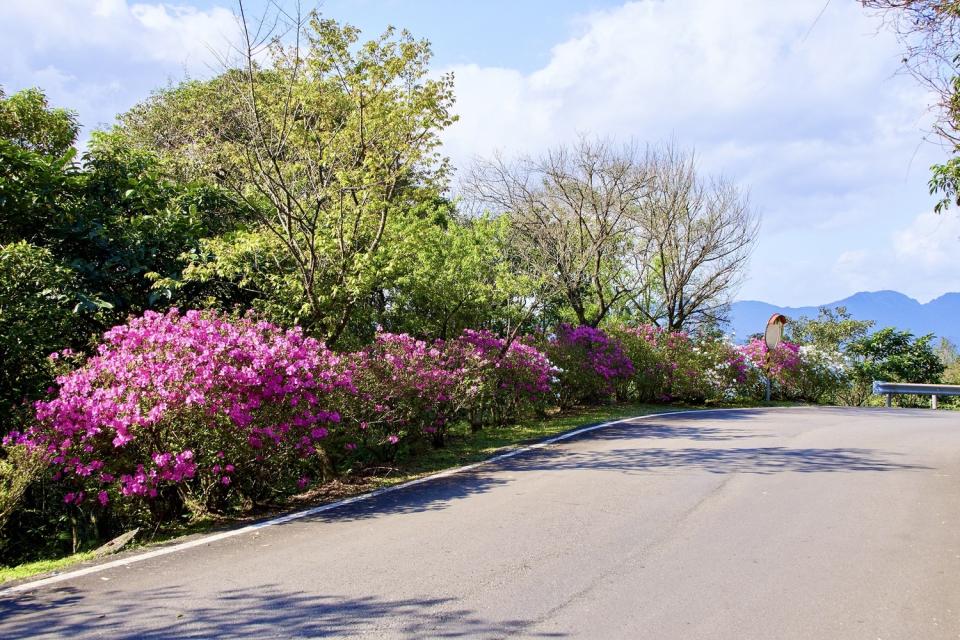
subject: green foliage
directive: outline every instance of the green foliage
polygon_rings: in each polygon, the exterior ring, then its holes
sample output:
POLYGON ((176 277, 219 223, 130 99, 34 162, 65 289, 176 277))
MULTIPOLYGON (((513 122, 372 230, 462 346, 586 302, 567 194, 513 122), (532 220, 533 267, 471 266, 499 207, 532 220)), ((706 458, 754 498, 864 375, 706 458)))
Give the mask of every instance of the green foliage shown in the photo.
POLYGON ((62 489, 52 482, 47 460, 21 446, 0 447, 0 565, 11 565, 41 558, 58 557, 78 551, 81 540, 85 538, 96 540, 97 523, 77 510, 72 512, 63 502, 62 489))
POLYGON ((47 465, 41 454, 29 451, 25 446, 14 446, 4 451, 0 448, 0 454, 5 454, 5 457, 0 457, 0 533, 3 530, 10 516, 19 505, 28 488, 42 475, 47 465))
POLYGON ((938 196, 939 199, 934 206, 935 212, 940 213, 953 204, 960 205, 960 158, 954 157, 942 164, 932 165, 931 170, 931 177, 928 183, 930 194, 938 196))
POLYGON ((240 199, 257 223, 235 237, 239 248, 217 241, 206 247, 214 265, 195 274, 208 280, 224 278, 241 287, 252 287, 259 306, 300 320, 309 330, 333 344, 345 336, 346 342, 373 335, 368 316, 391 273, 405 237, 421 223, 421 210, 444 186, 447 162, 438 155, 439 131, 452 122, 452 77, 430 78, 428 65, 431 55, 428 43, 390 29, 375 40, 361 44, 358 29, 313 15, 301 35, 302 48, 273 43, 268 66, 250 58, 245 69, 234 69, 206 82, 190 81, 158 93, 123 116, 117 134, 139 148, 156 152, 182 176, 211 179, 240 199), (243 273, 240 257, 253 251, 269 254, 270 264, 256 262, 255 273, 243 273))
POLYGON ((874 322, 869 320, 855 320, 845 307, 830 308, 821 306, 817 317, 813 319, 802 316, 789 321, 786 328, 787 338, 796 344, 812 346, 823 352, 830 354, 842 354, 850 344, 866 337, 874 322))
POLYGON ((10 139, 0 140, 0 242, 9 243, 25 240, 50 250, 57 260, 72 269, 77 276, 81 302, 86 309, 103 311, 103 326, 122 320, 126 315, 166 303, 173 298, 183 265, 181 255, 198 247, 200 238, 219 231, 236 219, 237 206, 218 189, 199 183, 177 183, 167 179, 156 156, 126 147, 117 136, 95 135, 89 151, 78 165, 72 148, 61 156, 51 156, 23 148, 10 139))
POLYGON ((46 96, 41 90, 34 88, 21 91, 7 97, 0 87, 0 138, 8 140, 22 149, 50 156, 61 156, 73 146, 79 130, 79 124, 75 112, 59 108, 50 108, 46 96))
POLYGON ((889 327, 853 341, 846 352, 853 360, 851 373, 852 379, 851 404, 861 404, 869 397, 871 384, 874 380, 915 383, 937 383, 945 368, 932 347, 932 334, 915 338, 909 331, 900 331, 889 327))
POLYGON ((399 240, 386 247, 389 266, 384 272, 382 304, 375 315, 378 323, 392 331, 409 333, 425 337, 446 339, 457 335, 467 328, 489 327, 507 333, 523 320, 523 300, 532 289, 532 283, 514 270, 506 249, 507 219, 483 217, 463 222, 454 219, 449 205, 442 205, 431 218, 410 216, 402 220, 394 236, 399 240))
POLYGON ((908 331, 900 331, 889 327, 880 330, 866 337, 858 339, 850 345, 848 352, 859 359, 857 369, 877 380, 919 383, 930 383, 937 382, 944 368, 931 344, 933 336, 930 334, 916 338, 908 331))
POLYGON ((83 182, 74 160, 76 153, 72 149, 61 156, 49 156, 24 149, 8 139, 0 138, 0 243, 9 243, 23 239, 39 244, 50 244, 56 241, 58 235, 53 231, 58 228, 69 230, 73 223, 71 212, 76 210, 83 182))
POLYGON ((802 365, 795 375, 794 386, 795 397, 812 402, 851 404, 860 404, 867 398, 864 394, 870 391, 861 385, 854 382, 853 373, 849 366, 848 349, 853 343, 865 339, 873 325, 874 321, 854 319, 845 307, 821 307, 816 318, 801 317, 790 320, 786 327, 787 339, 803 347, 802 365))
MULTIPOLYGON (((52 380, 53 376, 47 357, 52 352, 68 346, 81 346, 76 343, 84 337, 84 331, 76 328, 83 325, 84 316, 76 314, 72 311, 82 304, 75 274, 57 261, 49 250, 21 241, 0 246, 0 363, 0 414, 10 417, 24 399, 35 399, 52 380)), ((0 434, 6 431, 11 425, 1 425, 0 434)))
POLYGON ((121 137, 96 133, 88 151, 78 163, 75 149, 71 148, 77 125, 71 113, 49 108, 42 93, 33 89, 0 101, 0 236, 0 318, 3 370, 0 374, 0 409, 9 410, 23 399, 36 397, 50 380, 45 357, 55 349, 87 347, 91 336, 137 312, 170 304, 174 299, 188 303, 207 292, 182 282, 183 254, 198 251, 201 238, 229 229, 238 218, 236 205, 220 189, 198 182, 181 183, 170 180, 155 155, 129 147, 121 137))

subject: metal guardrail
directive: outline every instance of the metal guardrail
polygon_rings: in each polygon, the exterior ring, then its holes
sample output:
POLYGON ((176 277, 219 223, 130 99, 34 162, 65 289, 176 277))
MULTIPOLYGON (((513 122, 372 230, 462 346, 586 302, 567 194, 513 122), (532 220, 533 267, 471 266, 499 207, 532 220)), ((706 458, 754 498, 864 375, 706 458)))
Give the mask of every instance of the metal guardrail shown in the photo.
POLYGON ((960 385, 901 383, 873 381, 873 393, 886 395, 886 407, 891 407, 892 394, 931 395, 931 408, 936 410, 938 396, 960 396, 960 385))

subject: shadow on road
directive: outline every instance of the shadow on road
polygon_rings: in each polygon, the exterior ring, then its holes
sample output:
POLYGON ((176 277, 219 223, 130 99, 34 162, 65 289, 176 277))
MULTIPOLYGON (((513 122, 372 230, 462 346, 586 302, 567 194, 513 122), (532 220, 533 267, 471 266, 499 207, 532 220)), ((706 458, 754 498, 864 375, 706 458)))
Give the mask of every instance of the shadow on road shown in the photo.
MULTIPOLYGON (((372 597, 354 598, 331 596, 311 596, 283 590, 278 585, 262 585, 248 589, 226 589, 215 600, 198 603, 188 588, 161 588, 142 591, 110 591, 99 594, 96 601, 88 600, 78 588, 66 587, 37 596, 21 596, 15 600, 0 599, 0 635, 4 638, 72 638, 97 637, 154 640, 174 638, 288 638, 350 636, 366 632, 373 637, 385 634, 423 638, 504 637, 523 632, 531 623, 521 620, 497 622, 484 620, 471 610, 456 607, 454 598, 384 600, 372 597)), ((557 634, 539 634, 531 637, 561 637, 557 634)))
POLYGON ((886 454, 869 449, 847 448, 823 448, 754 447, 738 448, 692 448, 630 448, 596 451, 582 451, 570 450, 519 456, 504 463, 501 467, 513 471, 598 469, 630 472, 662 470, 701 470, 717 474, 738 473, 767 474, 785 472, 849 472, 915 470, 927 467, 897 462, 891 459, 894 454, 886 454))
POLYGON ((883 472, 927 469, 926 467, 897 460, 898 454, 863 448, 809 448, 733 446, 742 440, 766 438, 772 435, 755 431, 715 426, 716 417, 742 413, 730 411, 709 416, 684 416, 684 424, 676 424, 668 420, 616 425, 582 435, 558 445, 521 453, 515 456, 485 465, 473 471, 438 479, 311 516, 306 520, 325 521, 345 521, 395 513, 412 513, 444 509, 452 502, 522 479, 507 473, 542 472, 612 471, 626 473, 641 473, 663 471, 702 471, 715 474, 746 473, 750 474, 883 472), (658 439, 675 445, 677 440, 688 440, 705 446, 674 447, 651 447, 658 439), (622 441, 624 446, 610 449, 610 442, 622 441), (688 423, 703 419, 702 426, 688 423), (599 441, 604 443, 595 447, 589 443, 599 441), (716 445, 728 441, 731 446, 716 445))
POLYGON ((612 440, 685 439, 701 442, 725 441, 752 438, 761 438, 772 437, 772 435, 750 430, 704 426, 697 426, 674 424, 667 422, 660 422, 644 421, 644 422, 620 424, 608 427, 584 434, 568 441, 572 442, 581 440, 606 441, 612 440))

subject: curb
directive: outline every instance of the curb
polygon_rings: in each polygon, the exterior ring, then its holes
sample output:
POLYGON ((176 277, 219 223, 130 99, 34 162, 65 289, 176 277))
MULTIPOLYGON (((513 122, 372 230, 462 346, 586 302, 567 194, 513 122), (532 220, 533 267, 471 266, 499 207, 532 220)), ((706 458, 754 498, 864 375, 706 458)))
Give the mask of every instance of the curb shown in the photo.
POLYGON ((459 474, 524 453, 544 448, 548 446, 589 432, 632 421, 686 414, 783 408, 779 407, 750 407, 738 408, 698 409, 666 412, 624 418, 574 429, 532 444, 518 447, 475 463, 442 471, 402 483, 386 487, 334 502, 290 513, 250 525, 218 533, 206 535, 192 540, 112 561, 54 575, 20 584, 0 590, 0 598, 30 591, 49 585, 162 556, 311 516, 431 481, 459 474))

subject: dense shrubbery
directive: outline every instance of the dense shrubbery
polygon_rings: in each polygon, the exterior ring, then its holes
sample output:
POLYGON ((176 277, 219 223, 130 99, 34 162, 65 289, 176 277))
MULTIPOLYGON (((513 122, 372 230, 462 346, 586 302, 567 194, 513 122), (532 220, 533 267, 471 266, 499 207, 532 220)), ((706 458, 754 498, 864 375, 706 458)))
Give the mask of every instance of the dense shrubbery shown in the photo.
MULTIPOLYGON (((25 432, 11 434, 10 441, 46 452, 55 477, 65 487, 64 503, 80 505, 93 500, 105 506, 116 498, 149 498, 158 519, 179 514, 186 504, 192 511, 223 510, 235 496, 257 501, 288 491, 302 471, 316 466, 318 444, 341 419, 330 400, 353 389, 350 372, 336 369, 340 358, 297 330, 285 331, 247 317, 231 322, 218 315, 171 311, 163 315, 152 312, 108 331, 98 353, 58 379, 50 398, 36 403, 37 423, 25 432)), ((71 357, 67 351, 53 356, 71 357)))
POLYGON ((634 365, 624 352, 620 341, 612 338, 600 329, 584 325, 574 327, 568 324, 561 324, 547 342, 547 352, 551 360, 558 369, 558 399, 561 406, 566 407, 581 403, 599 402, 613 397, 619 382, 634 374, 634 365))
POLYGON ((679 401, 696 403, 751 396, 757 380, 744 353, 719 336, 708 333, 695 338, 685 332, 671 332, 652 325, 645 325, 638 327, 621 327, 616 331, 635 367, 635 373, 622 388, 621 396, 645 402, 664 402, 679 401))
POLYGON ((442 446, 447 426, 456 414, 461 400, 456 391, 461 372, 455 367, 450 366, 441 344, 430 344, 403 334, 379 333, 373 344, 345 358, 354 374, 356 393, 348 402, 351 408, 347 412, 351 420, 340 428, 345 430, 348 440, 343 446, 346 451, 363 453, 368 452, 380 457, 392 458, 398 445, 404 448, 416 447, 420 441, 430 441, 436 446, 442 446))
POLYGON ((523 340, 507 341, 486 330, 477 331, 468 329, 458 338, 445 344, 450 361, 459 371, 465 414, 474 430, 491 425, 502 425, 528 414, 542 411, 553 402, 552 383, 555 370, 545 354, 523 340))
POLYGON ((249 315, 232 319, 212 311, 173 311, 149 312, 107 332, 95 355, 85 358, 65 349, 50 356, 63 370, 46 397, 35 404, 36 421, 26 430, 12 433, 6 441, 43 454, 65 504, 78 509, 112 511, 114 517, 162 521, 181 516, 243 508, 295 492, 316 479, 327 479, 372 464, 393 463, 431 446, 442 447, 449 424, 464 418, 475 429, 505 424, 556 405, 604 402, 610 399, 699 401, 717 398, 748 378, 739 350, 715 338, 696 341, 686 334, 663 332, 649 326, 607 334, 598 328, 563 325, 543 343, 551 359, 527 336, 508 341, 486 330, 467 330, 453 340, 428 342, 403 334, 378 333, 373 344, 352 353, 336 354, 298 329, 284 330, 249 315))
MULTIPOLYGON (((315 479, 328 480, 351 468, 408 457, 427 446, 441 447, 449 424, 465 415, 478 426, 502 424, 552 403, 552 367, 544 354, 520 340, 510 344, 486 331, 467 331, 454 341, 429 343, 404 334, 378 333, 374 343, 354 353, 336 354, 298 329, 284 330, 249 315, 232 319, 216 312, 170 310, 164 314, 149 312, 107 332, 95 355, 85 359, 68 349, 50 355, 63 370, 45 399, 35 402, 35 420, 29 428, 9 434, 4 443, 11 449, 41 454, 48 468, 47 479, 59 489, 64 510, 108 515, 118 526, 139 521, 163 522, 180 516, 247 508, 303 489, 315 479)), ((20 481, 16 490, 3 486, 4 514, 9 514, 24 491, 20 481)))

